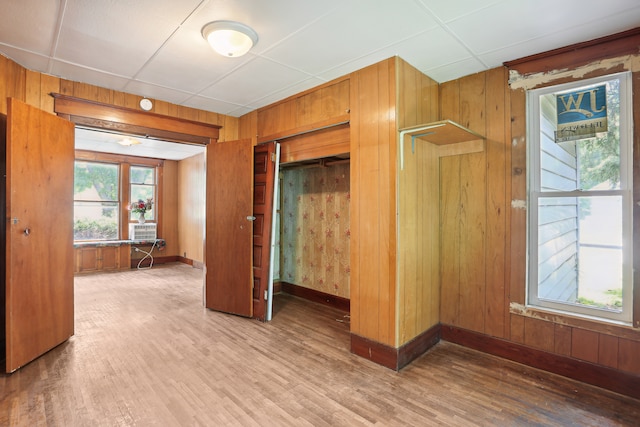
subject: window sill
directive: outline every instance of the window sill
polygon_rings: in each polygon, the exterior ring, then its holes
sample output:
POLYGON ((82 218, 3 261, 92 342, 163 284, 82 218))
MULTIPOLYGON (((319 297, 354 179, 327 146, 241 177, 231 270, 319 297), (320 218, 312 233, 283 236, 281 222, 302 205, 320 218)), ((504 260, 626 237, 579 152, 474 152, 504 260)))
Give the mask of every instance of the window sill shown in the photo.
POLYGON ((514 302, 510 302, 509 313, 516 315, 550 322, 566 326, 573 327, 635 340, 640 339, 640 329, 634 328, 632 324, 618 321, 585 316, 536 307, 527 306, 514 302))
POLYGON ((159 244, 165 241, 159 238, 158 239, 144 240, 120 240, 98 241, 90 241, 74 242, 74 248, 89 247, 103 247, 110 246, 133 245, 150 245, 155 243, 159 244))

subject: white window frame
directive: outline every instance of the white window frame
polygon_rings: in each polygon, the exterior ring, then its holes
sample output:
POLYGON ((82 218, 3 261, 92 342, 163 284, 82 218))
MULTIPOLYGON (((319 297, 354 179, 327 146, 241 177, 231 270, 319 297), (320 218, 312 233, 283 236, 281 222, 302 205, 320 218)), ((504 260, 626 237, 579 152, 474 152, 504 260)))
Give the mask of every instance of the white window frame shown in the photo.
POLYGON ((563 314, 572 315, 628 325, 632 323, 633 307, 633 254, 632 221, 633 202, 632 195, 633 171, 632 149, 633 135, 633 116, 632 109, 633 101, 631 72, 624 72, 531 90, 527 91, 527 133, 528 137, 527 158, 528 163, 527 196, 527 307, 540 308, 563 314), (577 304, 565 303, 538 298, 538 198, 543 197, 583 197, 590 194, 603 196, 618 195, 622 196, 622 220, 623 272, 622 311, 618 312, 577 304), (618 78, 620 82, 620 190, 545 192, 541 192, 540 153, 540 98, 544 95, 560 92, 600 83, 618 78))

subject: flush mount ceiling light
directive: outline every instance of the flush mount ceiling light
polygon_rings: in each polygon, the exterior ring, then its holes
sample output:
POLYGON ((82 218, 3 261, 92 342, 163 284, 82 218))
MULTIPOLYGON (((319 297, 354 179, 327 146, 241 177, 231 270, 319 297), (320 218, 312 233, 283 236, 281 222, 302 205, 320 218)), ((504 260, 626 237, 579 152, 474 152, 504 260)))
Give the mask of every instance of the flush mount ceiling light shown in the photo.
POLYGON ((247 53, 258 41, 258 35, 253 29, 241 23, 233 21, 214 21, 205 25, 202 30, 202 34, 214 50, 221 55, 228 57, 238 57, 247 53))
POLYGON ((129 137, 125 137, 122 139, 117 141, 117 143, 123 146, 131 146, 140 144, 142 143, 138 140, 134 138, 129 137))

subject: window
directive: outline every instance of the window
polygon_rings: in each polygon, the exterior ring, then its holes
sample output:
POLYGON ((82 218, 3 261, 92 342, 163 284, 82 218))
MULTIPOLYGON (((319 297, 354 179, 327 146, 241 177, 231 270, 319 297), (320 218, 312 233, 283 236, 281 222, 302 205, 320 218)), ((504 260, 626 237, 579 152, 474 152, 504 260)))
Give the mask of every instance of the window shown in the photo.
MULTIPOLYGON (((157 219, 155 213, 156 209, 154 209, 156 197, 156 181, 155 177, 156 173, 155 168, 151 167, 135 166, 131 166, 130 171, 130 199, 132 203, 140 200, 145 201, 150 199, 153 201, 151 209, 144 214, 145 219, 153 220, 157 219)), ((131 212, 130 220, 137 219, 137 214, 131 212)))
POLYGON ((631 80, 628 72, 528 91, 528 181, 528 305, 575 314, 630 323, 632 314, 632 207, 631 80))
POLYGON ((108 240, 119 239, 119 211, 120 207, 119 192, 119 165, 115 164, 76 160, 75 164, 74 181, 74 240, 108 240))
POLYGON ((106 153, 76 150, 74 186, 74 241, 120 240, 128 238, 129 223, 138 221, 139 215, 131 212, 129 208, 132 201, 153 199, 152 208, 145 213, 145 219, 157 223, 160 229, 161 211, 156 203, 158 194, 162 192, 162 160, 106 153))

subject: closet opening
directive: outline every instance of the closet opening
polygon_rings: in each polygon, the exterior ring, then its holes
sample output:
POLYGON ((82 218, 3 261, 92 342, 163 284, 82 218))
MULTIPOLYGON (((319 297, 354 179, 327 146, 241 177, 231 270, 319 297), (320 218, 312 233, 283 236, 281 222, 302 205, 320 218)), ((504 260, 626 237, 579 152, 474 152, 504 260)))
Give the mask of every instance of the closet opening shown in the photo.
POLYGON ((349 153, 341 155, 282 163, 280 167, 278 181, 279 185, 278 196, 276 200, 275 243, 273 250, 274 264, 273 270, 274 286, 274 317, 280 309, 286 309, 286 299, 292 296, 309 300, 333 308, 335 321, 350 325, 350 163, 349 153))

